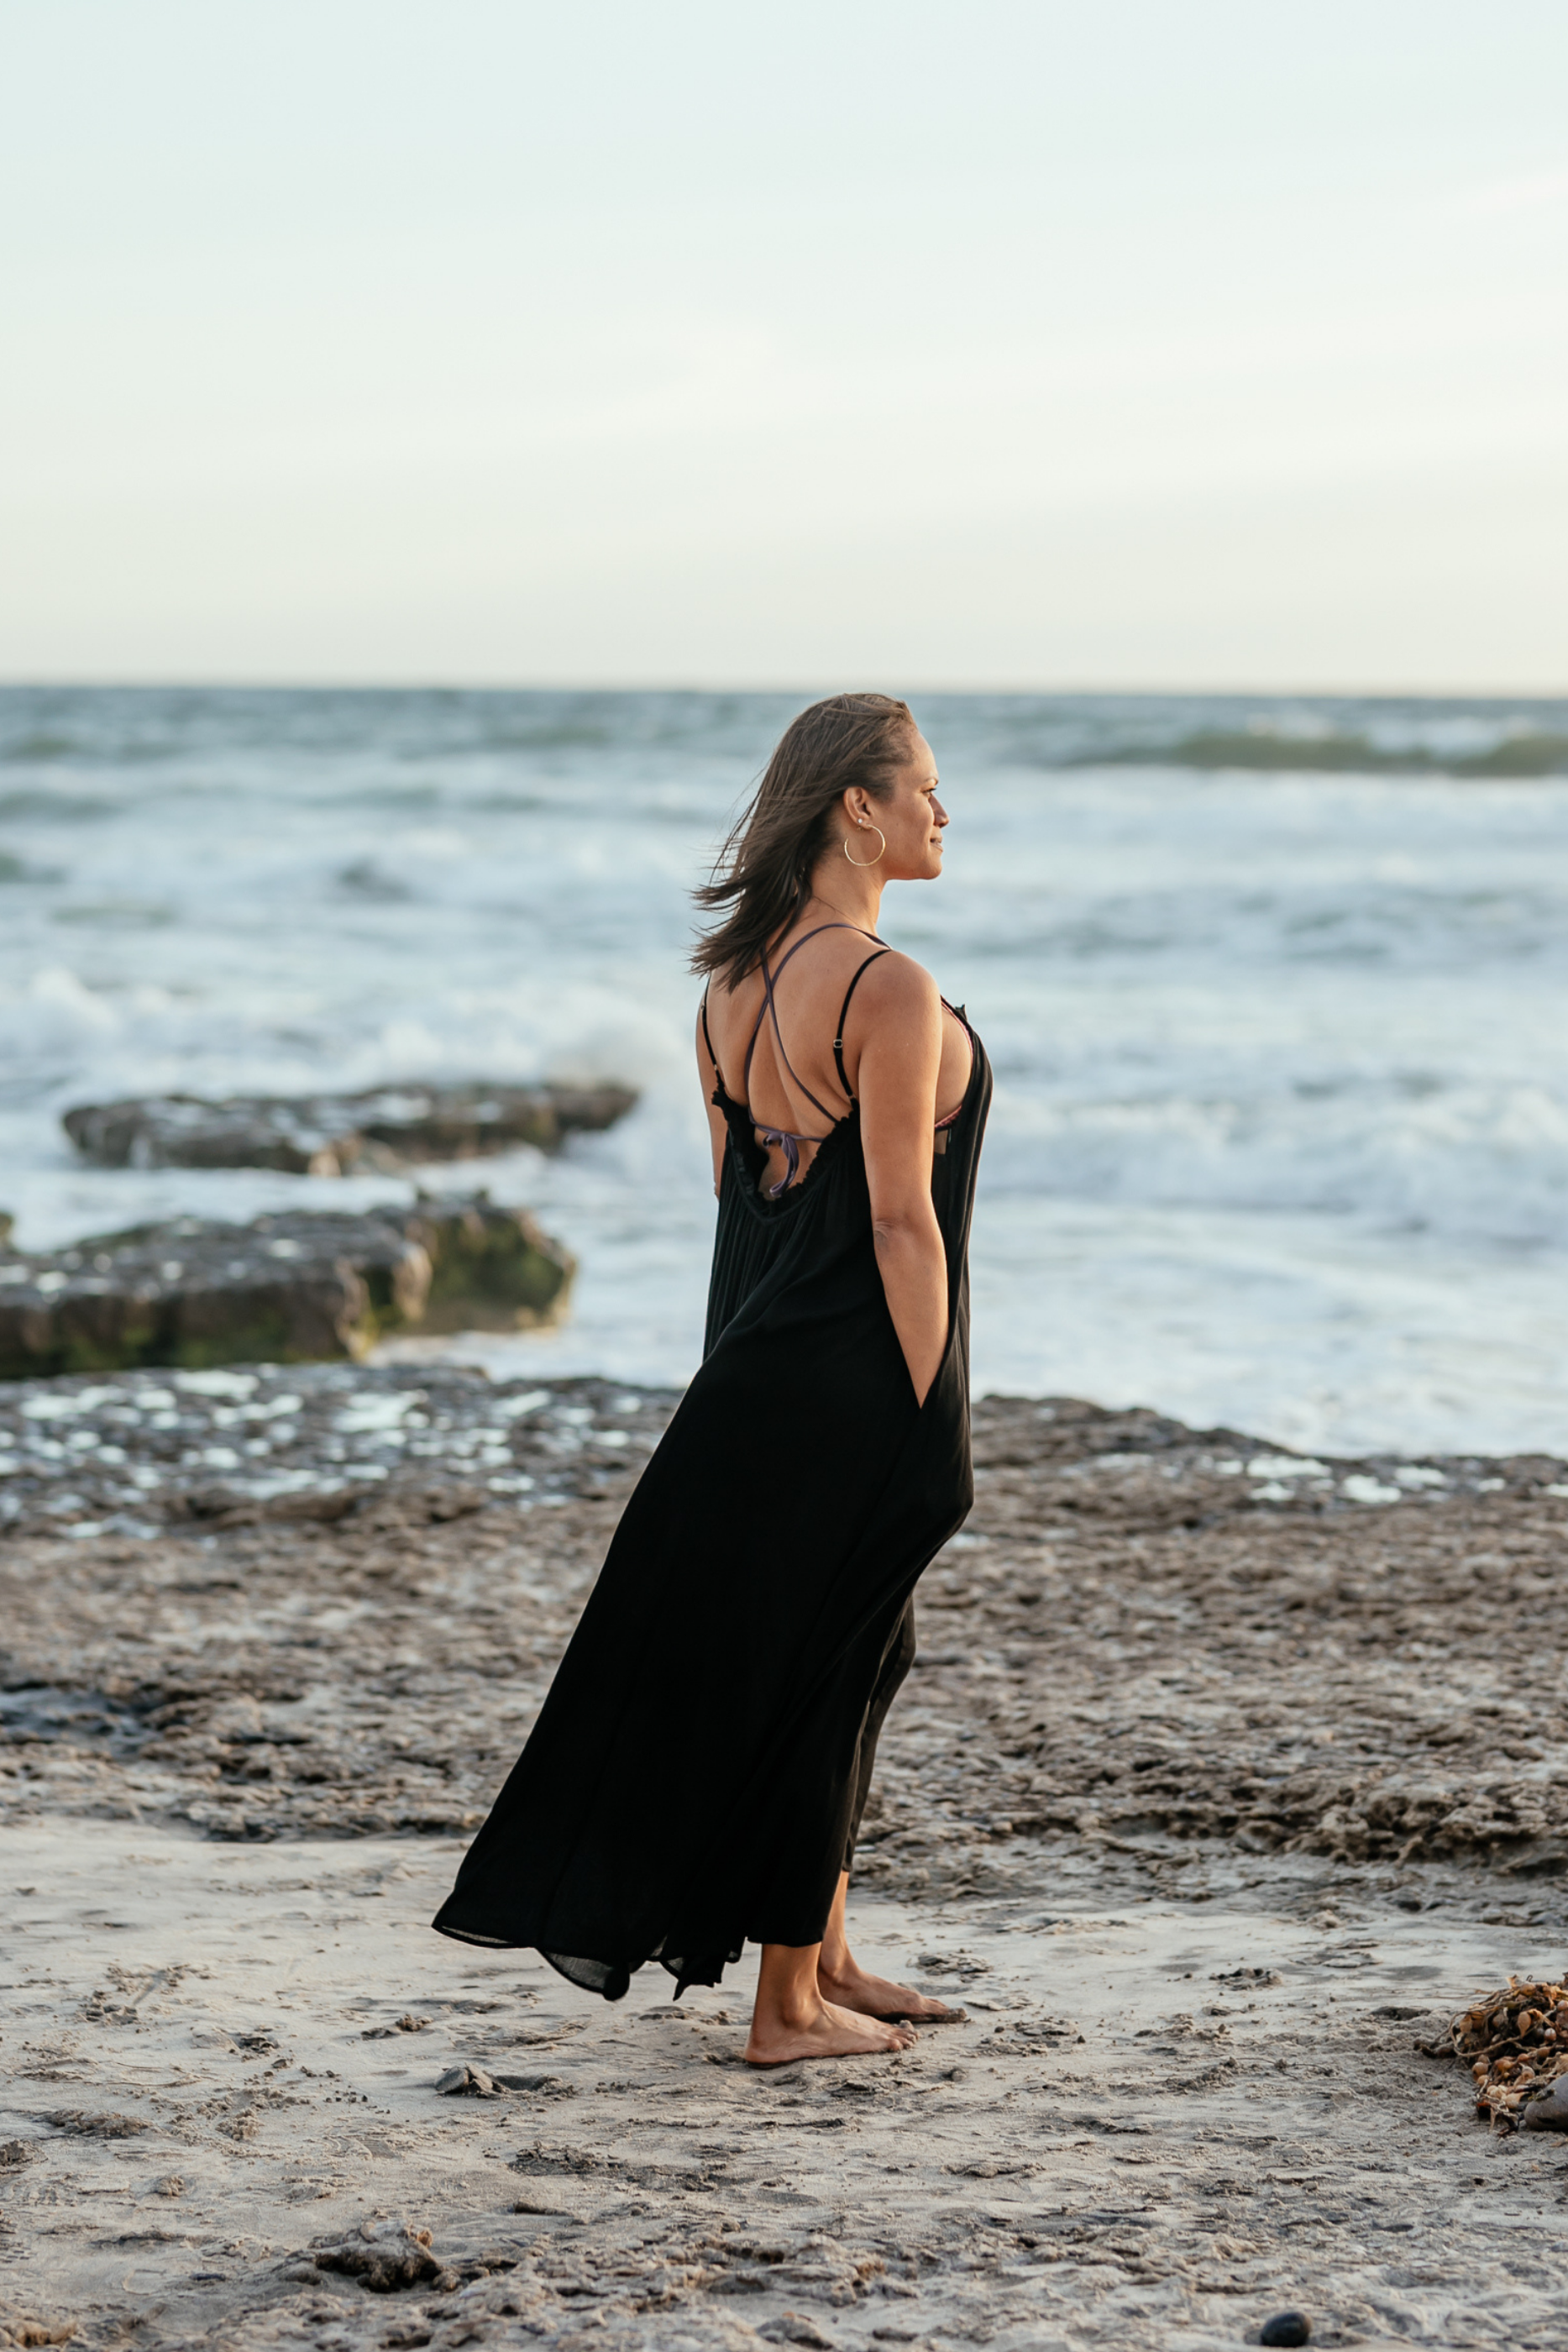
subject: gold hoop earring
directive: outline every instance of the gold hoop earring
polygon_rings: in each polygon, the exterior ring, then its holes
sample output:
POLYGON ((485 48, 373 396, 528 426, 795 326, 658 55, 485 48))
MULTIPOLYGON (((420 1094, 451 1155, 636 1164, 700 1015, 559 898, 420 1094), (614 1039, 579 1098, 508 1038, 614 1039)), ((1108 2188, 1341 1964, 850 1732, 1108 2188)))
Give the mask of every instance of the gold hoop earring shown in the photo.
MULTIPOLYGON (((876 833, 881 845, 876 856, 870 860, 861 861, 851 856, 849 845, 850 836, 846 835, 842 841, 843 851, 847 860, 853 866, 862 869, 872 866, 880 862, 885 852, 886 844, 884 835, 880 829, 873 825, 868 828, 876 833)), ((862 828, 866 829, 866 821, 862 819, 857 821, 862 828)))

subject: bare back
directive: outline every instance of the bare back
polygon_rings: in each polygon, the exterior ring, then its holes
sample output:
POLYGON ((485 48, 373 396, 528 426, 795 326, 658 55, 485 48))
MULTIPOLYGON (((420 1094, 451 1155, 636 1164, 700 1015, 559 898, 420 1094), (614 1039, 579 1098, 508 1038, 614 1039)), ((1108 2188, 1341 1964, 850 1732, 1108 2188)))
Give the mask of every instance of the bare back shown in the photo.
MULTIPOLYGON (((804 1174, 819 1143, 860 1099, 862 1059, 873 1035, 922 1018, 934 988, 920 966, 855 925, 802 920, 791 926, 768 952, 767 971, 755 969, 731 991, 716 979, 706 1000, 706 1038, 699 1024, 697 1049, 705 1096, 712 1090, 708 1040, 723 1089, 732 1101, 749 1109, 769 1156, 764 1188, 781 1189, 797 1164, 804 1174)), ((927 1132, 950 1120, 963 1102, 973 1062, 970 1037, 963 1023, 944 1004, 934 1098, 924 1113, 927 1132)), ((716 1183, 727 1133, 723 1113, 709 1101, 716 1183)))

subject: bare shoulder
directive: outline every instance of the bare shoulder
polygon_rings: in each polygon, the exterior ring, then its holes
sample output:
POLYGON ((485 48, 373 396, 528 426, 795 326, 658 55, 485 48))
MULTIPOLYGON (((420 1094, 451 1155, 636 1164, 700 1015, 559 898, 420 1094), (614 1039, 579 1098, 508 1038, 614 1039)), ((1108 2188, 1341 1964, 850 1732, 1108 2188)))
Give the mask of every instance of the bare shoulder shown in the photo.
POLYGON ((920 963, 901 950, 892 950, 878 956, 866 971, 856 991, 856 1003, 865 995, 867 1010, 906 1016, 936 1013, 942 1001, 935 979, 920 963))

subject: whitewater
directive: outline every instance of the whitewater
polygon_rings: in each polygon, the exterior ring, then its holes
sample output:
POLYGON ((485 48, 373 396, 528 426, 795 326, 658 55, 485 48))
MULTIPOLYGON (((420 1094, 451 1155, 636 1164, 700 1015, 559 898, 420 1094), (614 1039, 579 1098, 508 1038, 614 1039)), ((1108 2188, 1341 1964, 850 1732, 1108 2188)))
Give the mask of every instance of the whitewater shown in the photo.
MULTIPOLYGON (((976 1387, 1145 1404, 1310 1449, 1496 1452, 1568 1446, 1568 704, 1277 698, 914 696, 952 818, 944 880, 888 891, 883 933, 928 965, 987 1039, 998 1081, 974 1234, 976 1387)), ((78 1161, 57 1123, 68 1105, 144 1093, 307 1092, 408 1078, 622 1077, 643 1089, 629 1120, 549 1160, 528 1151, 424 1178, 529 1203, 581 1259, 573 1317, 558 1333, 447 1343, 493 1369, 680 1383, 698 1358, 713 1208, 695 1065, 689 892, 802 695, 11 688, 0 690, 0 1204, 38 1249, 182 1211, 241 1218, 283 1203, 351 1206, 413 1190, 384 1177, 332 1181, 253 1171, 96 1171, 78 1161)))

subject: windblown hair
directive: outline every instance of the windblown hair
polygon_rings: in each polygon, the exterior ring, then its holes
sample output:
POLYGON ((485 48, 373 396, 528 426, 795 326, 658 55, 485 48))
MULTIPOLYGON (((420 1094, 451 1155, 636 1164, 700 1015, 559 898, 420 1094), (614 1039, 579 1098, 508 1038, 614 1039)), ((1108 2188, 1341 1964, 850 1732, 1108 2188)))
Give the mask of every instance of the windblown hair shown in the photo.
POLYGON ((751 801, 731 830, 716 861, 712 878, 692 894, 701 908, 730 908, 724 920, 700 938, 692 958, 693 968, 733 986, 758 964, 764 950, 793 920, 808 895, 812 868, 833 837, 832 814, 846 791, 860 786, 877 801, 888 798, 896 772, 907 762, 915 723, 906 703, 877 693, 835 695, 800 712, 782 736, 751 801))

